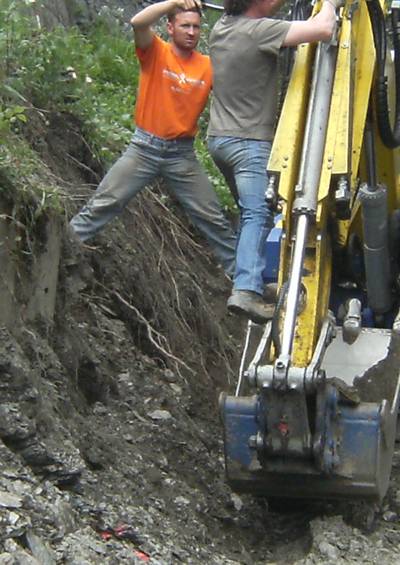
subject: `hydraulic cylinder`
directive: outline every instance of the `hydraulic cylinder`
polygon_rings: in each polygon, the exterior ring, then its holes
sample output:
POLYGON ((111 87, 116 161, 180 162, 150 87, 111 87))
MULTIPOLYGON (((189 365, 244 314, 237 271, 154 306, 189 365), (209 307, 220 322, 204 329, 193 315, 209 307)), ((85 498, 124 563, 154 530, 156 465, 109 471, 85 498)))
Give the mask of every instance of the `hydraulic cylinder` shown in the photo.
POLYGON ((363 227, 364 237, 363 246, 368 302, 370 307, 376 315, 383 314, 389 311, 392 305, 391 280, 389 248, 387 194, 386 187, 379 185, 375 188, 371 189, 366 183, 360 187, 359 196, 362 207, 363 227))

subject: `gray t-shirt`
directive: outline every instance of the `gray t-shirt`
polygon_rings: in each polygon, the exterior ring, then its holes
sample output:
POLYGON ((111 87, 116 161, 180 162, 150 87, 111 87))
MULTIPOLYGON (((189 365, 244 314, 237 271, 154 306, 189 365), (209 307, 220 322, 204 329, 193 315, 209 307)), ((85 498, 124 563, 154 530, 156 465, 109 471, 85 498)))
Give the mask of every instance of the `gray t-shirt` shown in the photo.
POLYGON ((278 70, 277 58, 291 23, 286 21, 263 18, 255 19, 242 16, 230 16, 224 15, 215 25, 210 36, 210 53, 213 70, 213 94, 208 131, 209 136, 229 136, 262 140, 272 140, 277 110, 278 70))

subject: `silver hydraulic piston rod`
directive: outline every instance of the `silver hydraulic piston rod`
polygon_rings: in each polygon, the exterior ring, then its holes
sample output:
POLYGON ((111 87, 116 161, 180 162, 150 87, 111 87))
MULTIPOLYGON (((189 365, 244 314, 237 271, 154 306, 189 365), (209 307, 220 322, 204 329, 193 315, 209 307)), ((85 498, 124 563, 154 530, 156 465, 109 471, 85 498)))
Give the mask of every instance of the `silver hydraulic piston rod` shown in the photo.
POLYGON ((336 46, 331 43, 319 43, 317 50, 306 123, 298 182, 295 189, 296 195, 292 210, 297 219, 294 249, 289 280, 286 311, 283 329, 281 353, 277 362, 282 361, 287 368, 292 351, 295 328, 300 292, 304 258, 308 232, 309 223, 316 213, 317 207, 319 183, 323 159, 334 75, 337 50, 336 46))
POLYGON ((296 238, 292 262, 287 299, 286 316, 285 314, 280 358, 282 357, 288 360, 291 355, 299 298, 303 262, 307 238, 309 217, 305 214, 301 214, 297 221, 296 234, 296 238))

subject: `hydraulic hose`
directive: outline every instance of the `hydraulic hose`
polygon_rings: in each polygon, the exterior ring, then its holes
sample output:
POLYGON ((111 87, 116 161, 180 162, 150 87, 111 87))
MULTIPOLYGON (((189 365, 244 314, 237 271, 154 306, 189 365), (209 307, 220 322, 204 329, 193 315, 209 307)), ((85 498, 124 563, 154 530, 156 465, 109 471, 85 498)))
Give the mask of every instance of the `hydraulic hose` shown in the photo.
POLYGON ((396 93, 395 114, 393 128, 390 122, 390 113, 389 109, 387 76, 385 74, 385 67, 387 47, 386 34, 385 17, 381 6, 378 0, 368 0, 367 3, 373 34, 376 53, 377 65, 377 69, 375 87, 375 108, 379 133, 385 146, 392 149, 396 147, 400 146, 400 9, 392 9, 390 18, 393 35, 394 58, 395 80, 396 93))
POLYGON ((279 292, 271 327, 271 335, 276 355, 279 356, 281 349, 281 345, 279 333, 279 319, 280 313, 284 304, 289 286, 288 280, 282 286, 279 292))

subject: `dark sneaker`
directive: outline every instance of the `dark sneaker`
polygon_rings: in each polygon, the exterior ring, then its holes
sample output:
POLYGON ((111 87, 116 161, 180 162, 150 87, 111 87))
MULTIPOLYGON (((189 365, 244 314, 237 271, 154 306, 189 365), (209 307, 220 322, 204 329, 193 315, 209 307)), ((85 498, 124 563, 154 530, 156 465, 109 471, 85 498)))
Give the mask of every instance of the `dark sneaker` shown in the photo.
POLYGON ((241 290, 234 290, 228 300, 227 305, 229 311, 238 315, 246 317, 256 323, 264 323, 272 318, 274 314, 275 305, 265 303, 260 295, 253 291, 241 290))

